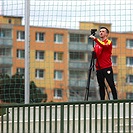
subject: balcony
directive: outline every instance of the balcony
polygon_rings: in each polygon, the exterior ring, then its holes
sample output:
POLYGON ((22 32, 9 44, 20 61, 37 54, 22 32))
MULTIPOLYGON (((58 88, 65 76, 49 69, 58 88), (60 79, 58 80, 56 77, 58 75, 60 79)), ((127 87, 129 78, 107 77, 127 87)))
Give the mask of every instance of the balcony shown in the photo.
POLYGON ((1 56, 3 57, 0 57, 0 65, 12 65, 12 57, 10 57, 4 56, 5 57, 1 56))
POLYGON ((69 62, 69 68, 72 69, 86 69, 86 71, 89 67, 89 63, 87 62, 69 62))
POLYGON ((12 47, 12 39, 10 38, 0 38, 0 45, 6 47, 12 47))
MULTIPOLYGON (((70 77, 69 82, 69 86, 72 87, 81 87, 86 88, 87 84, 87 80, 83 79, 71 79, 70 77)), ((90 85, 91 88, 96 88, 96 84, 94 79, 93 81, 91 78, 90 85)))

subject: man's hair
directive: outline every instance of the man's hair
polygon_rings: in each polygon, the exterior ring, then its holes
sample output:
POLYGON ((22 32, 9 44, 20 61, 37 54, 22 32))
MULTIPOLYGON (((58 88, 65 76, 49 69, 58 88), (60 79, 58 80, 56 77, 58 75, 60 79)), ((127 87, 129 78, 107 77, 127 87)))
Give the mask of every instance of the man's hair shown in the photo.
POLYGON ((103 26, 99 28, 102 29, 106 29, 106 31, 109 35, 109 29, 103 26))

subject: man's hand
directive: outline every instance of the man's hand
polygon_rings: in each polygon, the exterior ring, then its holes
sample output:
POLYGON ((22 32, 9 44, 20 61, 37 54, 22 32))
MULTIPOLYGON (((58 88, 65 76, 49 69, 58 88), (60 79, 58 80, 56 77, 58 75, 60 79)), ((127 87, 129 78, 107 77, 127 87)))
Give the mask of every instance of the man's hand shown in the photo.
POLYGON ((97 38, 95 36, 91 35, 90 34, 89 38, 93 39, 97 38))

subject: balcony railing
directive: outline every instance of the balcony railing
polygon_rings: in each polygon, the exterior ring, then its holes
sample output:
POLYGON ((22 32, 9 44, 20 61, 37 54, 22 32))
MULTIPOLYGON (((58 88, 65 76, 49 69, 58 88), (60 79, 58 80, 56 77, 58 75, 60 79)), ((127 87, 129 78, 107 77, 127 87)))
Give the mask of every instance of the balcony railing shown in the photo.
POLYGON ((131 100, 108 100, 106 101, 103 100, 99 101, 94 101, 72 102, 58 103, 54 103, 20 104, 11 104, 1 105, 0 108, 5 113, 1 114, 0 121, 0 132, 3 133, 132 133, 133 131, 133 114, 132 116, 133 108, 133 101, 131 100))
POLYGON ((12 65, 12 57, 6 56, 0 56, 0 64, 3 65, 12 65))
POLYGON ((7 46, 12 46, 12 39, 10 38, 0 38, 0 45, 7 46))
POLYGON ((69 68, 76 69, 86 69, 86 71, 89 67, 89 63, 87 62, 79 62, 81 61, 77 62, 79 61, 75 62, 75 61, 72 62, 73 61, 69 62, 69 68))

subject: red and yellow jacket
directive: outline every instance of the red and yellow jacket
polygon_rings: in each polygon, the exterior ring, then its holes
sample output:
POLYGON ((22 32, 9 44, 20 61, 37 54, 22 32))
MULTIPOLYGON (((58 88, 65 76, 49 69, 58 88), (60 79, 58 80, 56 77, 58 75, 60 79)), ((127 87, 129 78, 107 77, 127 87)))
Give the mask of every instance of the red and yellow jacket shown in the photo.
POLYGON ((111 41, 107 39, 103 40, 105 41, 100 41, 99 39, 95 38, 94 40, 96 43, 94 47, 94 51, 96 54, 96 69, 98 70, 110 67, 112 66, 111 56, 112 54, 112 41, 111 41))

